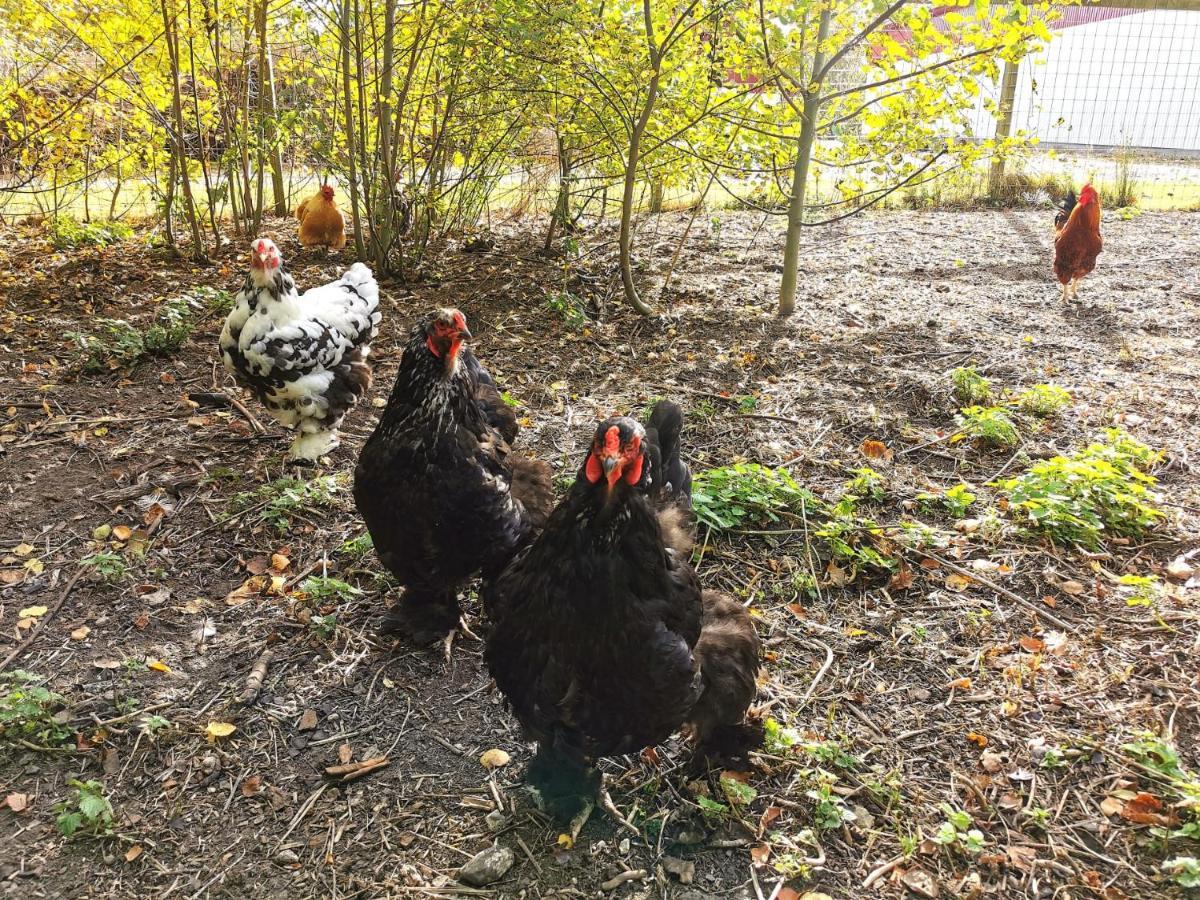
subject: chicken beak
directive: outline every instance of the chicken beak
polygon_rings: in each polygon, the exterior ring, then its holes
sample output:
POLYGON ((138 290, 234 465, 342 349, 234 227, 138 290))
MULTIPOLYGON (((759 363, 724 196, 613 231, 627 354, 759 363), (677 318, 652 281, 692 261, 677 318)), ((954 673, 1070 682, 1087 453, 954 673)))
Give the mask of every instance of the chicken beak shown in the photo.
POLYGON ((464 325, 458 332, 459 339, 471 340, 473 336, 469 329, 464 325))

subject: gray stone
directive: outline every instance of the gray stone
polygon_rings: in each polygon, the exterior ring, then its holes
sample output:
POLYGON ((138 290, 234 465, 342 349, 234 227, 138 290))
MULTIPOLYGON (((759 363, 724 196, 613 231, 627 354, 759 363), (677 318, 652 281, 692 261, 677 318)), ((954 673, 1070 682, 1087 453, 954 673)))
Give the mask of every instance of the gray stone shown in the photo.
POLYGON ((489 885, 503 878, 515 862, 514 852, 506 847, 492 846, 480 852, 460 868, 458 878, 461 882, 478 887, 489 885))

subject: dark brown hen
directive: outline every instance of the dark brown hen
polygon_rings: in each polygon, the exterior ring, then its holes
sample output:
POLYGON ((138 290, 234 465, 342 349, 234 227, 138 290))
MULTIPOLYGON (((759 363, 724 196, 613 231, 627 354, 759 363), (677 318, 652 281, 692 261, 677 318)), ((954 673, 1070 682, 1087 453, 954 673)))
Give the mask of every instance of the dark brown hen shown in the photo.
POLYGON ((446 308, 427 315, 411 332, 389 401, 378 425, 361 452, 355 472, 354 497, 381 560, 407 590, 384 625, 420 643, 430 643, 457 627, 460 615, 457 593, 475 573, 496 576, 544 520, 553 503, 552 475, 547 464, 512 454, 509 443, 517 434, 517 419, 499 395, 493 380, 462 342, 471 336, 461 311, 446 308))
POLYGON ((747 734, 742 722, 753 694, 760 646, 747 612, 730 599, 703 591, 688 560, 690 529, 685 521, 690 475, 679 457, 678 440, 681 412, 673 403, 658 405, 647 430, 630 418, 612 418, 600 424, 592 446, 569 494, 551 515, 543 532, 492 582, 485 584, 484 601, 494 625, 485 650, 489 669, 526 731, 540 745, 526 777, 547 810, 565 821, 587 804, 600 782, 594 763, 600 756, 633 752, 660 742, 683 726, 702 742, 731 746, 747 734))

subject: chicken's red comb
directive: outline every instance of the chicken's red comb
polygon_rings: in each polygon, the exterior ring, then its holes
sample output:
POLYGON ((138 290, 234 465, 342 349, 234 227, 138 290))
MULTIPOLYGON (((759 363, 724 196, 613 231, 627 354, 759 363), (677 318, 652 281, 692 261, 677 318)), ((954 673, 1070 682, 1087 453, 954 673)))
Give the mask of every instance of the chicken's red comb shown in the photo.
POLYGON ((604 450, 605 454, 618 454, 620 450, 620 431, 618 427, 614 425, 609 427, 605 433, 604 446, 604 450))

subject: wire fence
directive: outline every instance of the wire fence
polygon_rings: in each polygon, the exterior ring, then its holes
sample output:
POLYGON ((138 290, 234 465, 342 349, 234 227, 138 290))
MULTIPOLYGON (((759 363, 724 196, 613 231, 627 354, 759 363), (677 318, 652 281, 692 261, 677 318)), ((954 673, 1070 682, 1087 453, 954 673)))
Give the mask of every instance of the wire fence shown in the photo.
MULTIPOLYGON (((1023 132, 1038 141, 1038 150, 1024 164, 1028 173, 1078 181, 1088 178, 1122 188, 1125 195, 1144 208, 1200 208, 1200 3, 1195 0, 1129 0, 1129 6, 1111 5, 1061 8, 1053 25, 1054 39, 1043 54, 1027 58, 1011 73, 1011 133, 1023 132)), ((987 87, 971 119, 976 137, 993 137, 999 124, 983 97, 1004 110, 1004 79, 987 87)))

